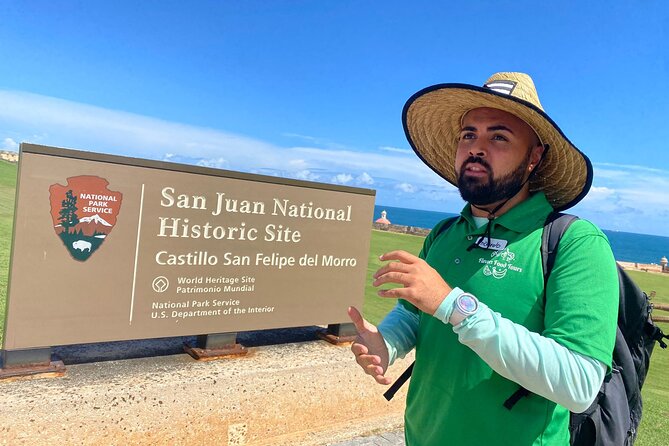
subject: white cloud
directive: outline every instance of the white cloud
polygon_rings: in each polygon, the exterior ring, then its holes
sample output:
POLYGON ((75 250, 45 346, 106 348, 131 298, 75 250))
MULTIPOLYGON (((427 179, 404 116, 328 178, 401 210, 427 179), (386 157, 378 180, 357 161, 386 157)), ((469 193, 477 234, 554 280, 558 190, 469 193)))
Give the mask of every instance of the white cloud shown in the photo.
POLYGON ((626 206, 634 208, 643 208, 647 212, 656 213, 656 212, 669 210, 669 194, 668 194, 661 190, 649 189, 645 190, 635 189, 624 189, 619 192, 620 199, 626 206))
POLYGON ((294 177, 299 172, 325 170, 330 174, 320 178, 331 178, 342 172, 357 176, 367 173, 371 177, 405 178, 414 183, 438 184, 441 180, 417 158, 410 158, 394 153, 372 153, 347 149, 303 147, 282 147, 256 139, 224 131, 171 122, 155 118, 27 93, 0 90, 0 124, 16 133, 25 135, 28 142, 33 135, 40 135, 41 144, 120 155, 204 165, 219 165, 222 157, 226 160, 225 168, 248 172, 270 169, 276 174, 294 177))
POLYGON ((343 185, 348 183, 353 179, 352 175, 348 174, 341 173, 331 178, 331 182, 338 184, 342 184, 343 185))
MULTIPOLYGON (((189 125, 22 92, 0 90, 0 146, 7 150, 16 150, 20 141, 120 155, 223 168, 233 170, 312 181, 323 181, 367 187, 373 185, 377 192, 377 203, 458 213, 462 205, 456 189, 435 174, 407 149, 385 146, 371 152, 354 149, 318 138, 295 134, 288 135, 311 143, 307 146, 281 146, 231 132, 189 125), (413 194, 408 204, 404 194, 413 194)), ((635 165, 617 165, 609 163, 594 163, 594 184, 589 194, 573 211, 589 217, 602 228, 653 233, 666 234, 666 215, 669 205, 669 170, 635 165)))
POLYGON ((398 153, 410 155, 414 154, 413 150, 409 149, 399 148, 387 146, 382 146, 378 148, 380 149, 378 150, 384 151, 398 153))
POLYGON ((229 163, 224 158, 220 157, 216 159, 203 159, 197 162, 196 165, 204 167, 216 168, 221 169, 229 169, 229 163))
POLYGON ((43 134, 41 143, 62 147, 70 147, 84 150, 157 159, 162 159, 167 153, 175 153, 184 156, 218 159, 223 154, 234 154, 235 166, 252 165, 259 154, 269 163, 280 160, 274 146, 255 139, 222 131, 177 123, 120 111, 113 110, 22 92, 0 91, 0 121, 7 127, 12 126, 26 135, 43 134))
POLYGON ((632 232, 652 233, 662 235, 667 235, 664 222, 669 211, 669 193, 669 171, 661 169, 635 165, 619 165, 608 163, 595 163, 594 168, 594 179, 592 188, 582 202, 569 211, 589 219, 604 229, 608 229, 632 232))
POLYGON ((304 170, 297 172, 294 176, 294 178, 301 180, 310 181, 315 181, 319 180, 320 176, 320 175, 314 173, 308 170, 304 170))
POLYGON ((635 165, 616 165, 608 163, 598 163, 594 165, 594 184, 599 185, 606 185, 618 188, 622 185, 629 184, 634 184, 636 188, 643 186, 647 188, 665 188, 669 187, 669 170, 635 165))
POLYGON ((669 194, 665 193, 669 190, 669 171, 655 168, 647 168, 640 166, 607 165, 606 167, 598 167, 595 171, 593 186, 587 198, 591 195, 595 198, 602 198, 602 195, 607 195, 603 198, 611 198, 616 197, 621 200, 626 200, 635 207, 645 207, 649 205, 669 202, 669 194))
POLYGON ((288 165, 289 165, 291 169, 300 170, 306 170, 308 166, 308 162, 306 160, 302 159, 293 159, 288 161, 288 165))
POLYGON ((11 138, 8 137, 3 140, 2 147, 3 150, 14 152, 17 152, 19 148, 19 144, 11 138))
POLYGON ((374 179, 366 172, 364 172, 356 178, 356 183, 362 185, 373 185, 374 183, 374 179))
POLYGON ((411 159, 391 154, 382 154, 348 150, 332 150, 304 147, 295 147, 288 150, 297 154, 306 159, 315 166, 327 166, 332 170, 352 172, 366 172, 375 178, 382 177, 396 179, 408 178, 411 182, 420 183, 438 184, 444 181, 433 172, 417 158, 411 159))
POLYGON ((299 139, 310 142, 315 143, 317 140, 317 138, 310 136, 287 132, 282 134, 282 136, 299 139))
POLYGON ((594 166, 593 169, 593 176, 599 181, 609 181, 618 180, 629 176, 629 172, 623 170, 612 168, 602 168, 594 166))
POLYGON ((308 142, 308 143, 316 145, 325 147, 330 149, 345 150, 349 149, 345 145, 337 143, 328 139, 324 138, 305 135, 300 134, 296 133, 283 133, 282 136, 296 139, 308 142))
POLYGON ((618 205, 619 207, 619 200, 620 198, 616 190, 605 187, 601 187, 593 186, 586 197, 578 205, 582 207, 586 206, 595 212, 613 212, 618 205))
POLYGON ((604 199, 608 199, 616 195, 616 190, 606 187, 592 186, 588 194, 584 200, 595 201, 604 199))
POLYGON ((416 188, 414 185, 404 182, 396 185, 396 189, 398 189, 406 193, 414 193, 416 192, 416 188))
POLYGON ((666 173, 666 170, 660 169, 662 168, 644 166, 640 165, 619 164, 607 163, 601 163, 593 163, 593 167, 596 172, 615 171, 626 171, 645 172, 657 174, 658 173, 666 173))

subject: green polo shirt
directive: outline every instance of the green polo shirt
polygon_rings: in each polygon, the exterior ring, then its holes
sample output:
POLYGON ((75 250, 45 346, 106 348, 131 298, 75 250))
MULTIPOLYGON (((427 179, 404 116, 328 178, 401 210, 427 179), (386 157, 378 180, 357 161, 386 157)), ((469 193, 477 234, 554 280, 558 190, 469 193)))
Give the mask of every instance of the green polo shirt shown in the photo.
MULTIPOLYGON (((458 221, 436 239, 438 225, 426 239, 420 256, 439 272, 449 285, 472 293, 505 318, 552 339, 573 351, 597 359, 610 367, 615 338, 618 304, 618 282, 615 262, 607 239, 599 229, 585 220, 576 220, 563 236, 546 291, 546 302, 543 297, 544 286, 540 248, 542 231, 546 217, 552 210, 543 193, 537 193, 492 222, 492 239, 496 249, 467 248, 485 232, 485 226, 476 229, 469 206, 465 207, 458 221)), ((479 445, 569 445, 569 410, 535 394, 520 400, 510 411, 503 407, 503 402, 519 388, 517 384, 497 374, 469 348, 461 344, 450 326, 402 301, 403 305, 421 316, 416 347, 416 359, 408 395, 405 419, 405 433, 408 446, 479 445)))

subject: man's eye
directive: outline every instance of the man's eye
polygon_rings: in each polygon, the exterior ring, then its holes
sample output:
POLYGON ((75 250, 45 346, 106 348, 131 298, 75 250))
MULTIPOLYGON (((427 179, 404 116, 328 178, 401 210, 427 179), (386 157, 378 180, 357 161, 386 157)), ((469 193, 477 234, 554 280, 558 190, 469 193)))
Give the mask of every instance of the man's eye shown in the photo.
POLYGON ((471 132, 467 132, 467 133, 462 134, 461 139, 473 139, 475 138, 475 134, 471 132))
POLYGON ((494 135, 492 139, 494 140, 501 141, 508 141, 508 140, 505 136, 501 135, 497 134, 499 135, 494 135))

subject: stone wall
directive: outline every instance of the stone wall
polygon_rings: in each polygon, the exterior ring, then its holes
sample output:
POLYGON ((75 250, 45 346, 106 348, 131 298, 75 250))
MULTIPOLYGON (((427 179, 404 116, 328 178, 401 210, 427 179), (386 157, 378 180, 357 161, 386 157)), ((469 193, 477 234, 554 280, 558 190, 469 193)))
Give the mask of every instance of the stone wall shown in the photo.
POLYGON ((19 156, 17 152, 0 151, 0 159, 15 163, 18 162, 19 156))
POLYGON ((430 229, 408 226, 391 224, 387 224, 373 223, 373 229, 398 233, 402 233, 407 234, 425 237, 430 231, 430 229))

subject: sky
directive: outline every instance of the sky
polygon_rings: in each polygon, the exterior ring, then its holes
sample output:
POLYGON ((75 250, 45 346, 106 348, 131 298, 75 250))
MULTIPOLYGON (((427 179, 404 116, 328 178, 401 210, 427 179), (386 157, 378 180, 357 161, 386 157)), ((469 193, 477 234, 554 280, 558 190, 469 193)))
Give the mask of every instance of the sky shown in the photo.
POLYGON ((448 82, 482 85, 492 73, 503 71, 522 71, 532 75, 545 111, 594 165, 594 185, 584 200, 569 210, 605 229, 669 236, 669 193, 669 4, 664 0, 539 2, 535 1, 281 1, 151 1, 0 0, 0 150, 17 151, 22 142, 374 189, 377 204, 456 213, 465 205, 456 190, 425 166, 412 151, 402 129, 401 113, 404 103, 415 92, 430 85, 448 82))

